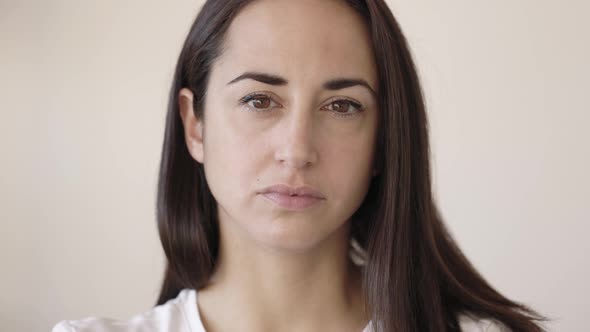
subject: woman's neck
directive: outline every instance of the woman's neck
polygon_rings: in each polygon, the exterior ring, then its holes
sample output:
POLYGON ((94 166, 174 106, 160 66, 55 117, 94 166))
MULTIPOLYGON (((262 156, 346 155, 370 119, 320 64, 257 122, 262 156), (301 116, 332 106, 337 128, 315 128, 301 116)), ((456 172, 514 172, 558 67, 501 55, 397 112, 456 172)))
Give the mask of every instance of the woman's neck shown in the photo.
POLYGON ((216 269, 209 285, 199 291, 198 302, 202 319, 208 332, 243 331, 343 331, 360 332, 369 320, 364 310, 364 306, 360 268, 354 265, 348 256, 349 224, 336 231, 313 248, 295 252, 275 249, 256 244, 238 230, 235 226, 220 220, 220 246, 216 269))

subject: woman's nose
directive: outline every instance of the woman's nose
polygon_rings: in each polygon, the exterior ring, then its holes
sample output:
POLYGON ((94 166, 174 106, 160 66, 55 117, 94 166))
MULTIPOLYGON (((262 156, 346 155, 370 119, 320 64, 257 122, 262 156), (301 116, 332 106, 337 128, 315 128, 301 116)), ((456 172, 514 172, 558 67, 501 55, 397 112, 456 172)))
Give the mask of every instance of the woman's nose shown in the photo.
POLYGON ((316 163, 318 159, 318 153, 314 141, 313 115, 308 112, 296 112, 291 112, 284 118, 285 124, 276 134, 280 137, 276 140, 281 143, 276 146, 275 159, 280 163, 288 167, 298 169, 308 167, 316 163))

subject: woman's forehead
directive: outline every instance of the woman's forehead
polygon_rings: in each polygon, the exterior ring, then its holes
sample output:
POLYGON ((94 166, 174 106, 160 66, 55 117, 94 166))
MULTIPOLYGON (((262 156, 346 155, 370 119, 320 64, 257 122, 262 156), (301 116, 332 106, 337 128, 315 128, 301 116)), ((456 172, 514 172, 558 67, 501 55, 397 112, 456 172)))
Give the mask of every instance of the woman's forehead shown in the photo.
POLYGON ((360 77, 376 87, 376 67, 369 33, 363 18, 344 2, 335 0, 258 0, 247 6, 235 17, 226 34, 224 52, 218 60, 229 76, 249 70, 267 70, 296 78, 296 76, 317 76, 319 80, 326 77, 341 76, 360 77))

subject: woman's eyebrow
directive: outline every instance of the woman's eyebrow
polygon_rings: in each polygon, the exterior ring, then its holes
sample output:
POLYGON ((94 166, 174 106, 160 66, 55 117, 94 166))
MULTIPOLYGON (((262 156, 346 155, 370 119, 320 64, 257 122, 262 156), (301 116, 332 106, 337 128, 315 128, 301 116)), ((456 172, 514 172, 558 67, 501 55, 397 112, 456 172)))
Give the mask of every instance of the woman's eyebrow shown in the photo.
POLYGON ((266 84, 275 85, 285 85, 289 82, 282 77, 270 74, 255 72, 246 72, 231 81, 226 84, 229 85, 244 79, 252 79, 266 84))
POLYGON ((329 90, 338 90, 350 87, 357 86, 361 86, 367 88, 374 97, 377 95, 375 91, 364 79, 344 78, 339 78, 328 81, 324 83, 323 88, 329 90))
MULTIPOLYGON (((323 84, 323 88, 327 90, 338 90, 359 85, 366 88, 370 91, 373 96, 377 96, 375 90, 364 79, 350 78, 338 78, 327 81, 323 84)), ((271 74, 256 72, 246 72, 227 83, 229 85, 245 79, 250 79, 270 85, 287 85, 288 81, 283 77, 271 74)))

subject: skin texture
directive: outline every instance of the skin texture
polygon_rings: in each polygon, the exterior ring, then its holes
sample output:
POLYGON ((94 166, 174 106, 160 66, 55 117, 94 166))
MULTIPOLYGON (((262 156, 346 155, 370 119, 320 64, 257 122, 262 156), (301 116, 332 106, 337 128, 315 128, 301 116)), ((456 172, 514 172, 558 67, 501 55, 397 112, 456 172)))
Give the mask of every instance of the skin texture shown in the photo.
POLYGON ((362 307, 359 269, 348 258, 350 218, 360 205, 367 191, 373 171, 374 150, 377 127, 377 75, 368 31, 361 17, 343 2, 334 0, 259 0, 244 8, 229 27, 223 52, 213 65, 206 95, 204 120, 195 118, 193 111, 193 94, 187 88, 180 90, 180 110, 185 130, 185 137, 190 154, 197 161, 204 164, 206 177, 212 193, 218 203, 220 234, 220 255, 211 283, 198 293, 198 309, 208 331, 361 331, 369 319, 362 307), (284 210, 257 192, 273 184, 286 184, 294 187, 307 185, 321 192, 326 199, 302 211, 284 210), (227 84, 245 72, 260 72, 282 77, 288 82, 282 85, 271 85, 248 78, 227 84), (324 89, 324 82, 341 78, 366 80, 371 89, 359 85, 336 90, 324 89), (266 93, 243 105, 239 99, 252 93, 266 93), (361 111, 346 102, 347 98, 361 104, 361 111), (339 117, 339 111, 353 116, 339 117))

